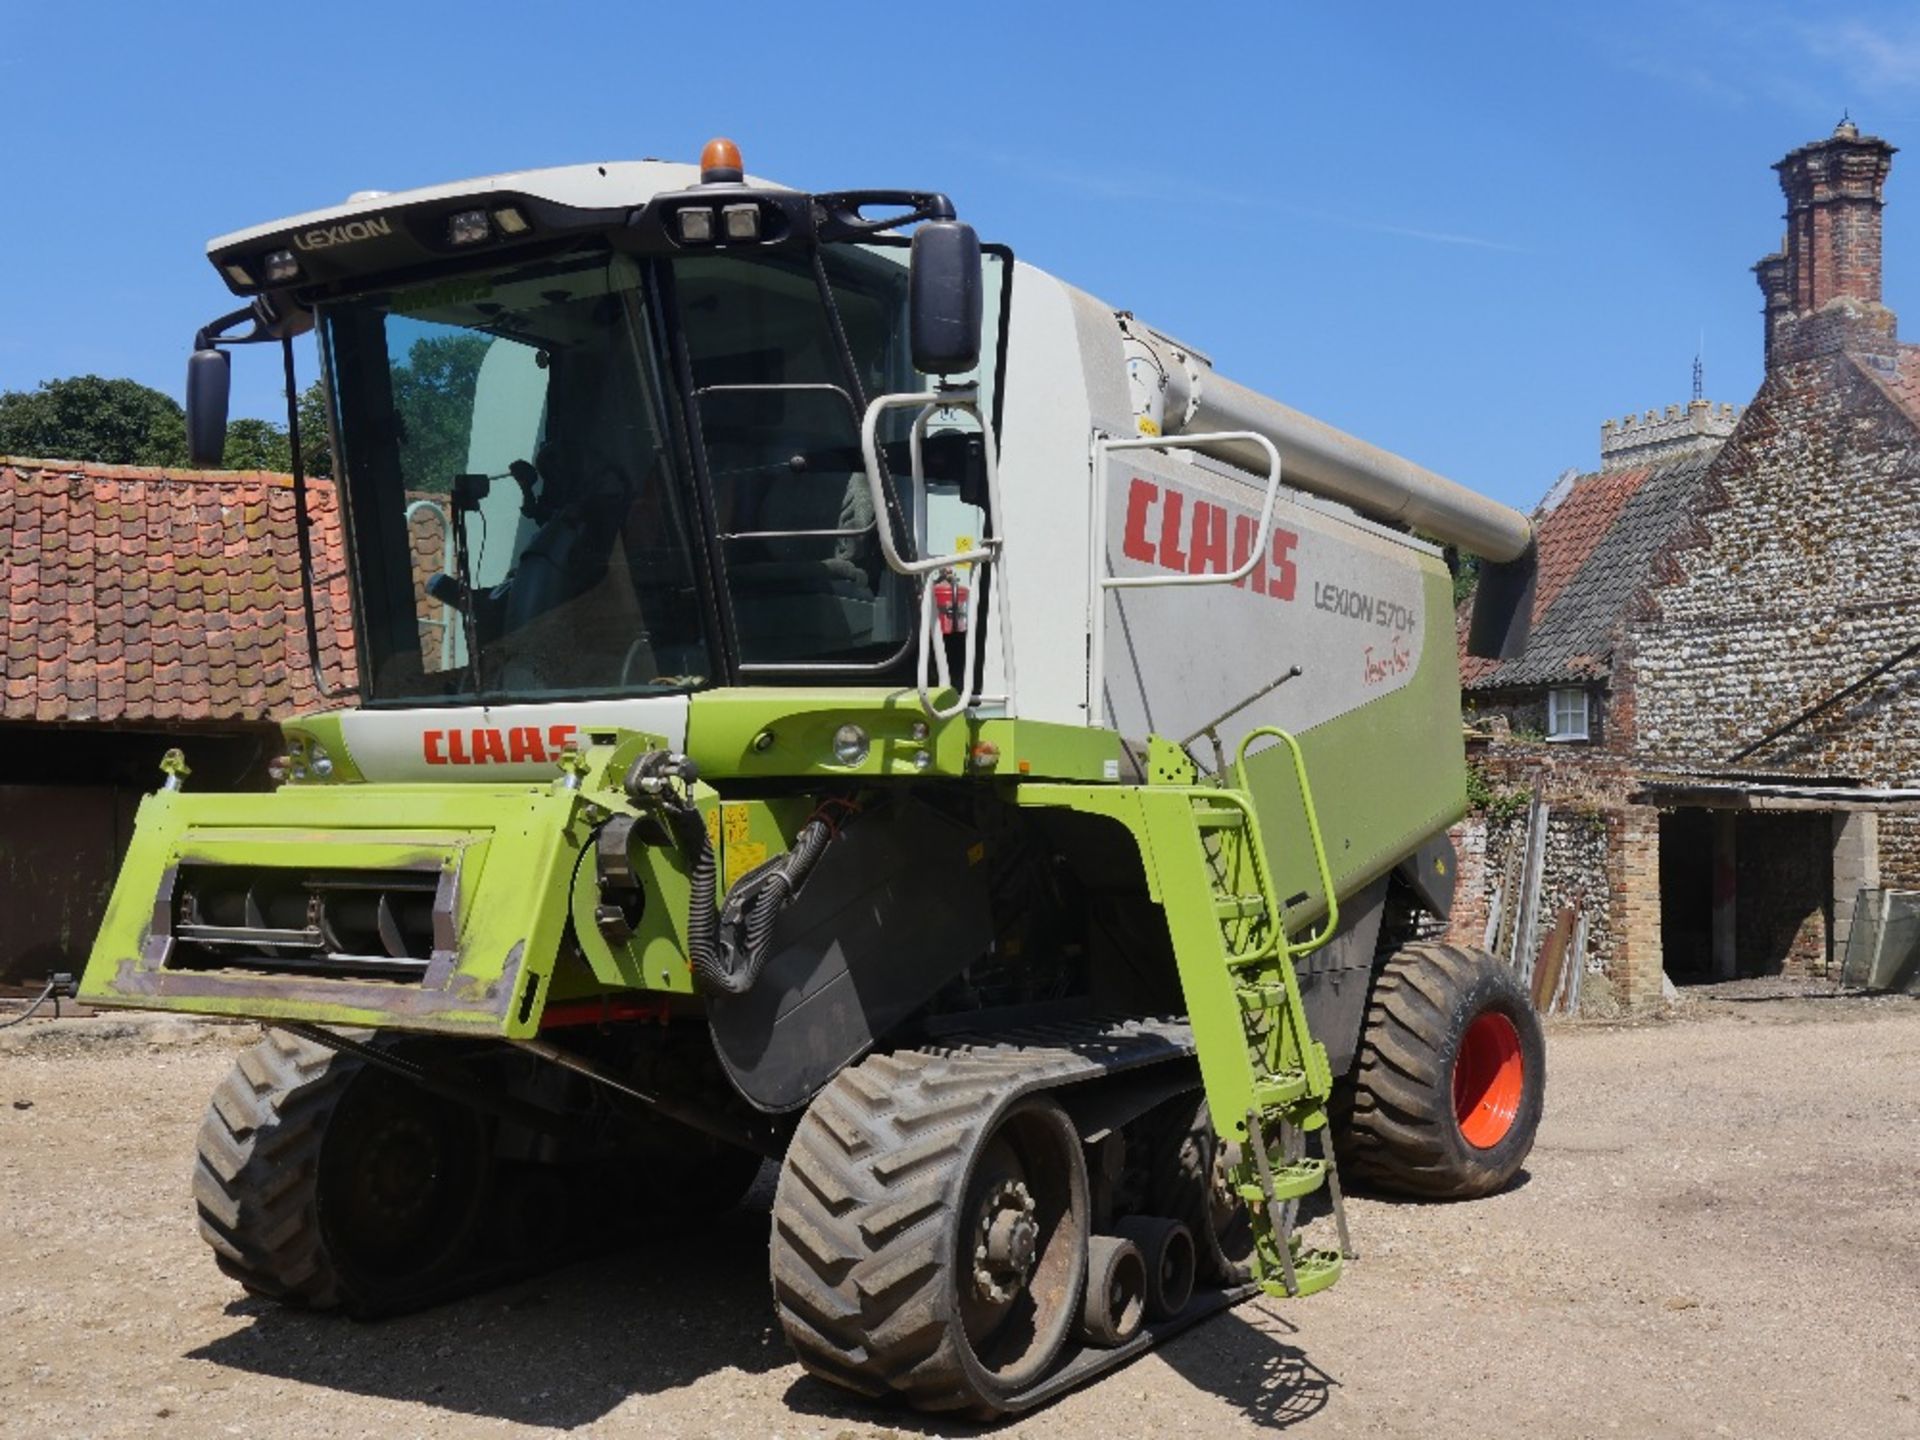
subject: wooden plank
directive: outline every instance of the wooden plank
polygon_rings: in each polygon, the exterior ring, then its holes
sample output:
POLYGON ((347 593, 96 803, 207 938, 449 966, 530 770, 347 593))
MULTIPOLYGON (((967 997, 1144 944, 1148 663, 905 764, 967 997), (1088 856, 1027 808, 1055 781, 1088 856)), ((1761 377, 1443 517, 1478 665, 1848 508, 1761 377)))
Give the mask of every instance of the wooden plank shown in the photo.
POLYGON ((1545 856, 1550 810, 1543 797, 1541 780, 1536 780, 1530 807, 1520 891, 1509 961, 1521 977, 1522 983, 1531 987, 1535 962, 1534 936, 1539 920, 1538 913, 1544 877, 1545 856))
POLYGON ((1560 911, 1551 930, 1543 942, 1532 979, 1531 993, 1535 1009, 1544 1013, 1550 1011, 1559 987, 1564 963, 1574 927, 1575 911, 1571 905, 1565 905, 1560 911))

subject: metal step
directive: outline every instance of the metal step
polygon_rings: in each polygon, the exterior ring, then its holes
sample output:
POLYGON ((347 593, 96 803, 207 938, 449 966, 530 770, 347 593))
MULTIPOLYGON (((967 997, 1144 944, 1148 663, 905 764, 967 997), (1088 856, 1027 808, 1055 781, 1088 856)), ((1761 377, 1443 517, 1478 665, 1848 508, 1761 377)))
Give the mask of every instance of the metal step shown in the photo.
POLYGON ((1237 895, 1219 894, 1215 901, 1215 915, 1223 921, 1239 920, 1263 916, 1268 913, 1265 901, 1259 895, 1237 895))
POLYGON ((1270 1295, 1282 1298, 1300 1298, 1314 1294, 1331 1286, 1339 1279, 1345 1263, 1337 1251, 1317 1250, 1300 1250, 1292 1259, 1291 1270, 1294 1282, 1291 1291, 1283 1281, 1265 1279, 1260 1282, 1260 1289, 1270 1295))
POLYGON ((1327 1162, 1320 1159, 1304 1159, 1272 1167, 1270 1172, 1274 1189, 1270 1198, 1261 1184, 1243 1184, 1236 1187, 1236 1192, 1251 1206, 1264 1205, 1269 1198, 1283 1201, 1302 1198, 1319 1190, 1324 1184, 1328 1169, 1327 1162))
POLYGON ((1255 1109, 1265 1112, 1292 1106, 1307 1096, 1310 1084, 1305 1073, 1297 1069, 1272 1074, 1256 1075, 1251 1089, 1255 1109))

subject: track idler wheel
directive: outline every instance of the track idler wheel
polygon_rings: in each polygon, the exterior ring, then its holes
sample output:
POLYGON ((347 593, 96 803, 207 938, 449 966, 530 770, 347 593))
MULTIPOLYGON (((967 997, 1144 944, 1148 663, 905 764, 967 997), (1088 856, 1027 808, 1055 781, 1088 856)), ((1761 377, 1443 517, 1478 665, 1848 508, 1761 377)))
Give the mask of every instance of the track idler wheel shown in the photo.
POLYGON ((1139 1333, 1147 1314, 1148 1271, 1140 1250, 1131 1240, 1117 1236, 1095 1236, 1088 1243, 1088 1275, 1080 1329, 1083 1338, 1090 1344, 1106 1348, 1123 1345, 1139 1333))
POLYGON ((1154 1320, 1169 1319, 1184 1311, 1192 1297, 1196 1276, 1196 1254, 1191 1231, 1177 1220, 1147 1216, 1130 1216, 1115 1222, 1115 1231, 1138 1247, 1145 1268, 1147 1317, 1154 1320))
POLYGON ((777 1311, 786 1337, 807 1369, 821 1379, 870 1395, 895 1394, 921 1409, 998 1414, 1051 1371, 1079 1323, 1088 1262, 1089 1192, 1081 1141, 1065 1110, 1044 1095, 1005 1100, 1006 1067, 982 1063, 971 1084, 966 1070, 909 1052, 874 1057, 841 1073, 808 1107, 785 1156, 774 1201, 771 1264, 777 1311), (937 1084, 917 1083, 931 1069, 937 1084))

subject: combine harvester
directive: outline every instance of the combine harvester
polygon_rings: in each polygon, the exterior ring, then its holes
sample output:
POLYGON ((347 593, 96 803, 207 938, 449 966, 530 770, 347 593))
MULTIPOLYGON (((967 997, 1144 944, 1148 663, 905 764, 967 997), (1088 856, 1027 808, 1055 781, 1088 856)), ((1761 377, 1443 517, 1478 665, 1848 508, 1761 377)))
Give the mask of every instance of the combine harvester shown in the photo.
POLYGON ((318 332, 358 635, 355 704, 288 721, 273 793, 197 793, 179 756, 144 807, 81 991, 88 1004, 258 1018, 272 1027, 213 1095, 192 1187, 217 1264, 257 1295, 366 1317, 416 1307, 726 1209, 776 1160, 770 1267, 780 1325, 811 1373, 860 1392, 986 1416, 1030 1407, 1246 1294, 1306 1295, 1333 1283, 1351 1252, 1336 1172, 1417 1197, 1483 1196, 1515 1175, 1542 1110, 1543 1042, 1526 994, 1492 957, 1421 940, 1449 909, 1465 783, 1447 544, 1483 556, 1474 646, 1512 654, 1529 610, 1533 542, 1526 518, 1222 378, 1200 352, 979 240, 939 193, 804 194, 745 177, 731 143, 714 141, 700 164, 590 164, 382 194, 215 240, 210 259, 244 306, 201 332, 188 372, 195 460, 221 455, 232 344, 277 343, 293 391, 293 338, 318 332))

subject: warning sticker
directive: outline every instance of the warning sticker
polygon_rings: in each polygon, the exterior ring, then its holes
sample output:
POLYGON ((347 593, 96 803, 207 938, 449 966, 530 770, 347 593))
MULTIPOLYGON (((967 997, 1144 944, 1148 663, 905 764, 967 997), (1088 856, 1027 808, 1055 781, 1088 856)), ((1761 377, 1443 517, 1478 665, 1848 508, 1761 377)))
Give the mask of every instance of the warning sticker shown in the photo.
POLYGON ((763 842, 742 841, 728 843, 724 852, 725 875, 729 882, 736 881, 740 876, 767 860, 768 846, 763 842))

